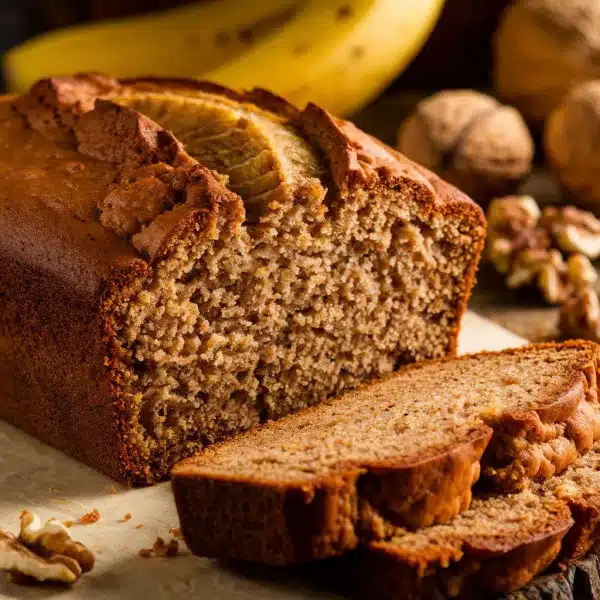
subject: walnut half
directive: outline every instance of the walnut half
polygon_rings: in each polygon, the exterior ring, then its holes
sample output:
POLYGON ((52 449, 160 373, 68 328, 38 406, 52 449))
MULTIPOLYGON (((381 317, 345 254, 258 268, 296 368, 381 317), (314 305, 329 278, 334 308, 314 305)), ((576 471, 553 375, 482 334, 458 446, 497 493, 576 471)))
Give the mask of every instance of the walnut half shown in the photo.
POLYGON ((43 527, 38 516, 28 511, 24 511, 21 515, 21 528, 19 539, 28 546, 31 550, 44 557, 50 557, 60 555, 72 558, 80 565, 82 572, 88 572, 93 568, 95 560, 93 554, 82 544, 72 539, 69 530, 61 523, 54 519, 48 520, 43 527))
POLYGON ((47 558, 41 557, 29 549, 12 534, 0 531, 0 569, 7 571, 18 581, 23 581, 27 579, 43 582, 48 581, 71 584, 78 580, 82 572, 80 566, 74 559, 62 556, 47 558))
POLYGON ((51 519, 43 525, 36 514, 24 510, 20 518, 21 529, 18 537, 0 530, 0 570, 7 570, 16 582, 49 581, 71 584, 77 581, 83 573, 90 571, 94 565, 94 556, 86 547, 72 539, 68 529, 57 520, 51 519))

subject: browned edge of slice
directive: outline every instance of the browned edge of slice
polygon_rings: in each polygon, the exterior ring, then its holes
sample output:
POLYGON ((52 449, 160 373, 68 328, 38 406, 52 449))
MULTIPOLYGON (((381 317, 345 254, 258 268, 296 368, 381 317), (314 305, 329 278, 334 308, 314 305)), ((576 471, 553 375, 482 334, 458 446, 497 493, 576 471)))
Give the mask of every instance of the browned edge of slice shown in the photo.
POLYGON ((512 548, 506 548, 502 553, 495 550, 488 552, 483 548, 463 548, 464 555, 452 565, 431 564, 423 571, 421 566, 408 563, 397 553, 392 545, 385 542, 374 542, 366 549, 360 551, 343 566, 343 571, 355 572, 351 579, 357 587, 359 597, 376 598, 380 600, 400 600, 424 598, 471 598, 479 594, 487 598, 492 594, 514 591, 525 585, 552 563, 560 551, 561 541, 572 525, 569 512, 565 506, 551 530, 516 541, 512 548))
POLYGON ((589 355, 589 361, 579 369, 574 370, 570 379, 550 402, 521 411, 501 410, 482 419, 495 431, 481 459, 482 474, 480 485, 496 492, 513 493, 524 489, 530 481, 545 479, 564 470, 580 456, 589 451, 600 437, 600 405, 598 401, 598 371, 600 363, 600 345, 587 340, 570 340, 558 343, 554 342, 533 344, 491 352, 486 351, 455 357, 423 361, 402 367, 406 370, 420 369, 432 363, 459 361, 491 355, 517 356, 530 352, 568 348, 586 350, 589 355), (548 442, 547 431, 549 426, 558 428, 559 435, 548 442))
POLYGON ((176 467, 173 473, 172 485, 183 534, 188 545, 195 554, 219 558, 232 558, 278 565, 300 563, 341 554, 356 547, 361 540, 381 537, 391 524, 418 527, 451 518, 469 506, 472 486, 479 475, 479 459, 490 438, 491 429, 480 425, 470 432, 469 438, 445 452, 414 464, 394 464, 393 459, 363 464, 341 464, 338 471, 330 476, 275 484, 266 480, 247 480, 233 476, 198 477, 185 461, 176 467))
POLYGON ((585 556, 592 548, 600 538, 600 489, 598 496, 594 499, 575 499, 566 501, 569 507, 574 521, 574 524, 564 537, 560 553, 558 557, 558 565, 563 566, 572 561, 585 556))

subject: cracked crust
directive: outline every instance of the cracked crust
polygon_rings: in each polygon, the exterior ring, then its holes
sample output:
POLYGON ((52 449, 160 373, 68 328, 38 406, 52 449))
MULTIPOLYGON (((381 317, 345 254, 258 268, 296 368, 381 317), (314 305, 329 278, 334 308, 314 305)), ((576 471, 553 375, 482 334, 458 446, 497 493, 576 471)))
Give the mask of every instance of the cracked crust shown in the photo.
MULTIPOLYGON (((483 458, 482 480, 486 484, 501 492, 515 492, 524 489, 529 481, 547 479, 563 471, 580 456, 589 451, 600 437, 600 407, 598 403, 597 376, 600 355, 598 345, 581 342, 566 342, 567 346, 585 349, 584 357, 573 369, 563 389, 559 391, 554 400, 543 404, 533 410, 514 414, 492 412, 484 421, 497 431, 483 458)), ((506 354, 513 354, 517 351, 509 350, 506 354)), ((551 344, 545 348, 556 347, 551 344)))
MULTIPOLYGON (((0 282, 7 293, 0 297, 1 312, 12 320, 0 322, 1 336, 11 342, 2 345, 0 376, 9 400, 0 407, 0 416, 113 476, 139 482, 152 482, 166 473, 155 475, 125 438, 133 425, 132 408, 138 399, 123 391, 125 374, 114 308, 134 298, 154 276, 163 259, 177 254, 190 239, 212 242, 224 231, 242 231, 245 214, 243 202, 224 185, 224 179, 190 158, 174 136, 142 115, 109 101, 129 86, 144 86, 143 82, 118 82, 100 74, 42 80, 26 95, 4 101, 1 117, 34 147, 49 153, 54 143, 62 156, 47 168, 65 170, 54 177, 53 183, 87 186, 82 194, 60 189, 66 200, 62 205, 39 192, 38 197, 0 202, 0 282)), ((328 170, 322 184, 342 190, 358 184, 371 190, 404 188, 422 200, 424 212, 443 220, 456 217, 473 229, 473 250, 457 301, 456 313, 447 327, 446 352, 455 352, 459 325, 471 287, 484 236, 485 223, 481 210, 462 194, 345 123, 312 106, 300 111, 265 91, 257 90, 241 94, 206 83, 200 88, 235 100, 253 103, 286 119, 312 139, 328 170)), ((44 171, 32 160, 31 168, 42 183, 44 171)), ((155 84, 163 89, 176 83, 162 80, 155 84)), ((327 201, 340 199, 332 192, 327 201)))

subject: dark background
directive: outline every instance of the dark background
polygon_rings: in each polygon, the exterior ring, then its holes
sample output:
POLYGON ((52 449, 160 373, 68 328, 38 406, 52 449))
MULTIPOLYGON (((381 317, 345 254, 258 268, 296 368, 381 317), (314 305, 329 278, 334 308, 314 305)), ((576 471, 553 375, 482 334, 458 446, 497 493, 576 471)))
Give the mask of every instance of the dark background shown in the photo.
MULTIPOLYGON (((404 88, 439 89, 445 87, 485 87, 488 83, 491 56, 490 51, 491 39, 502 10, 512 0, 447 0, 442 16, 427 45, 409 68, 392 87, 404 88)), ((77 23, 116 17, 165 8, 186 3, 185 0, 0 0, 0 53, 19 43, 44 31, 77 23)))

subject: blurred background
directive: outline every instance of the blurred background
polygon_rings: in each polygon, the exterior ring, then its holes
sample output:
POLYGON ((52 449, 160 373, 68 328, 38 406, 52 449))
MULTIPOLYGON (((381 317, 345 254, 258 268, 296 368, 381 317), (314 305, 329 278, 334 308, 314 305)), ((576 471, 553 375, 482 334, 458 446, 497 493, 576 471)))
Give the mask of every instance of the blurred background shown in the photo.
MULTIPOLYGON (((446 0, 439 19, 429 39, 405 72, 395 79, 394 87, 437 89, 441 87, 465 87, 485 85, 489 80, 491 57, 491 39, 501 13, 510 0, 446 0)), ((2 0, 0 12, 0 50, 2 54, 20 43, 44 32, 84 23, 92 23, 151 13, 156 13, 187 4, 198 4, 198 0, 77 0, 22 0, 18 3, 10 0, 2 0)), ((226 8, 228 0, 204 0, 205 4, 219 2, 226 8)), ((422 0, 409 0, 417 5, 422 0)), ((6 81, 3 77, 2 84, 6 90, 6 81)))

